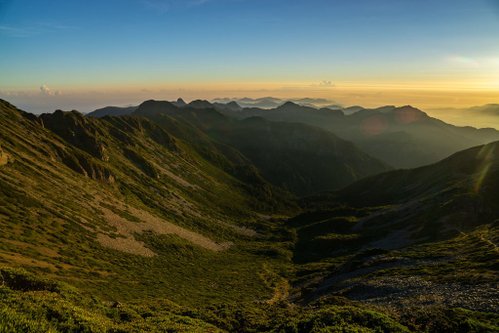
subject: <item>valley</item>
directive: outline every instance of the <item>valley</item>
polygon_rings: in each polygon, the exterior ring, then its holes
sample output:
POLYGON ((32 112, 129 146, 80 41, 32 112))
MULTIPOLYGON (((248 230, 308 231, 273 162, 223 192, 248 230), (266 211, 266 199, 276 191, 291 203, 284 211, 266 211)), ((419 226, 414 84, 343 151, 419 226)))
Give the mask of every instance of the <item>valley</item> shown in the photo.
MULTIPOLYGON (((65 331, 82 332, 140 332, 144 331, 253 332, 383 331, 388 332, 497 332, 499 299, 497 291, 498 233, 499 143, 475 144, 495 137, 496 133, 439 125, 446 134, 462 138, 464 149, 427 166, 403 170, 376 155, 362 150, 365 146, 347 141, 327 128, 330 116, 326 111, 285 104, 290 110, 261 111, 242 109, 249 117, 233 116, 224 104, 147 101, 124 112, 108 109, 110 113, 85 116, 75 111, 36 115, 24 112, 4 100, 0 104, 0 228, 0 332, 20 331, 29 332, 65 331), (322 125, 302 118, 302 112, 315 113, 322 125)), ((399 129, 420 137, 437 121, 421 116, 407 128, 399 124, 399 129)), ((406 107, 390 109, 404 119, 420 112, 406 107)))

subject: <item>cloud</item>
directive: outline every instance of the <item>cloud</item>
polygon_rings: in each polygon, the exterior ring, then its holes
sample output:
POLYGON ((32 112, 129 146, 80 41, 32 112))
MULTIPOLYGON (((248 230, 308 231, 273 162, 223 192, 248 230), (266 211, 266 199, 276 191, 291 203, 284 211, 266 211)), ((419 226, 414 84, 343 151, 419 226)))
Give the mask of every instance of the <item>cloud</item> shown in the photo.
POLYGON ((2 35, 10 37, 15 37, 20 38, 27 37, 38 34, 40 32, 35 29, 26 27, 18 27, 1 25, 0 28, 0 35, 2 35))
POLYGON ((499 57, 471 57, 459 55, 448 56, 445 60, 451 65, 460 67, 465 68, 475 69, 482 68, 488 69, 499 68, 499 57))
POLYGON ((9 37, 18 38, 22 38, 40 35, 40 34, 63 30, 73 30, 77 27, 65 25, 52 22, 36 22, 29 25, 14 25, 16 26, 8 25, 0 25, 0 34, 9 37))
POLYGON ((472 68, 476 68, 480 67, 480 64, 478 60, 470 57, 467 57, 459 55, 455 55, 447 57, 447 62, 451 63, 451 64, 459 66, 472 68))
POLYGON ((317 83, 311 84, 310 87, 315 87, 330 88, 335 87, 335 85, 332 81, 328 80, 322 80, 324 81, 320 81, 317 85, 317 83))
POLYGON ((324 80, 320 82, 319 85, 319 86, 324 87, 334 87, 334 83, 333 85, 332 81, 328 80, 324 80))
POLYGON ((62 92, 60 90, 52 91, 46 84, 42 84, 40 87, 40 94, 46 96, 58 96, 62 95, 62 92))

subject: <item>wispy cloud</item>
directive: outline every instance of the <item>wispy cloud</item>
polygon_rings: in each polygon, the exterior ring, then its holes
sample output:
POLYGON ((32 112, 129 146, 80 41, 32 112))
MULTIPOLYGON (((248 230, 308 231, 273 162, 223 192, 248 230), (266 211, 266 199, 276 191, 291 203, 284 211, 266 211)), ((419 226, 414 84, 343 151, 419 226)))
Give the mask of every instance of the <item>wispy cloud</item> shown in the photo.
POLYGON ((18 27, 2 25, 0 27, 0 35, 4 35, 4 36, 21 38, 25 37, 29 37, 35 35, 39 33, 40 32, 35 29, 26 27, 18 27))
POLYGON ((484 69, 491 68, 499 68, 499 57, 472 57, 460 55, 453 55, 445 58, 446 62, 454 66, 456 66, 473 69, 484 68, 484 69))
POLYGON ((76 27, 57 23, 53 22, 38 22, 31 25, 20 25, 16 26, 10 25, 0 25, 0 35, 17 38, 21 38, 30 37, 38 35, 49 32, 64 30, 76 29, 76 27))
POLYGON ((324 80, 319 83, 320 88, 321 87, 334 87, 334 83, 333 85, 332 81, 328 80, 324 80))
POLYGON ((44 84, 40 86, 40 94, 46 96, 58 96, 62 95, 62 92, 59 90, 54 91, 49 88, 46 84, 44 84))
POLYGON ((318 83, 314 83, 309 86, 312 87, 316 87, 327 88, 331 88, 335 87, 335 84, 330 80, 323 80, 318 83))

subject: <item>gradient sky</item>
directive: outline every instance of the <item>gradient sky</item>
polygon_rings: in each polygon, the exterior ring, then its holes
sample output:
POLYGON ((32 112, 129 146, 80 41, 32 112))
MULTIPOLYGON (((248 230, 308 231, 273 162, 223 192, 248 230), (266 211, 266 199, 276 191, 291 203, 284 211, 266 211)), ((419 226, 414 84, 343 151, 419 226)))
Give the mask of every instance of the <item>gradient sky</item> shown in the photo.
POLYGON ((346 105, 413 104, 420 107, 462 106, 499 102, 499 0, 493 0, 217 0, 44 0, 0 0, 0 97, 32 111, 50 111, 56 108, 90 110, 98 106, 134 104, 146 99, 238 97, 324 97, 346 105))

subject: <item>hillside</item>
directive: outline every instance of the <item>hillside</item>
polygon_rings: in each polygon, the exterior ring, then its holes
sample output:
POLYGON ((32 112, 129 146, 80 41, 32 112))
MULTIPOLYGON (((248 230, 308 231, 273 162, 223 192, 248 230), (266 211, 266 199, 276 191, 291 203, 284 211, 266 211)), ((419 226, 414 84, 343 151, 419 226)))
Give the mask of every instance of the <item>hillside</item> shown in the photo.
POLYGON ((499 181, 499 143, 496 142, 457 153, 437 164, 412 170, 393 171, 365 179, 334 193, 324 194, 308 198, 304 203, 311 211, 292 219, 290 223, 298 228, 298 240, 293 260, 302 265, 301 279, 297 282, 302 292, 295 296, 309 300, 322 296, 341 296, 398 309, 416 306, 459 307, 487 312, 497 311, 499 300, 497 292, 497 276, 499 221, 498 189, 499 181))
POLYGON ((332 132, 344 139, 353 142, 362 150, 388 164, 398 168, 412 168, 436 162, 460 150, 494 141, 499 140, 499 131, 491 129, 477 129, 470 127, 457 127, 431 117, 422 111, 410 106, 397 107, 389 106, 376 109, 357 109, 352 113, 345 113, 341 110, 325 108, 319 109, 299 105, 291 102, 287 102, 279 107, 267 110, 256 108, 249 108, 236 112, 224 111, 224 113, 241 119, 256 116, 275 121, 298 122, 322 128, 332 132))
MULTIPOLYGON (((38 117, 25 113, 2 101, 0 138, 2 153, 0 184, 2 239, 0 252, 2 265, 23 266, 35 271, 40 271, 109 298, 128 298, 167 295, 182 300, 185 293, 192 293, 192 299, 213 299, 217 293, 221 298, 232 297, 220 291, 231 284, 242 298, 267 294, 266 286, 253 287, 265 258, 254 255, 266 242, 263 234, 256 243, 251 241, 256 233, 265 233, 269 227, 256 214, 267 212, 272 199, 259 203, 254 183, 244 183, 203 159, 188 145, 145 119, 119 117, 98 119, 86 118, 75 112, 57 112, 38 117), (219 269, 229 262, 239 263, 230 267, 232 273, 219 275, 219 269), (202 280, 193 285, 188 282, 202 276, 202 280)), ((267 195, 271 195, 272 187, 263 183, 267 195)))
POLYGON ((210 132, 213 136, 237 148, 255 164, 266 178, 274 184, 299 195, 309 194, 342 187, 367 176, 389 170, 388 166, 358 149, 354 144, 338 138, 327 131, 297 123, 288 123, 270 122, 260 118, 248 118, 233 128, 222 128, 210 132))
MULTIPOLYGON (((273 184, 299 195, 309 194, 320 191, 340 188, 364 177, 388 170, 388 166, 364 153, 354 145, 337 137, 331 133, 308 125, 293 123, 270 122, 260 118, 256 118, 239 121, 226 117, 213 108, 207 107, 206 102, 196 101, 181 109, 168 102, 146 101, 133 114, 146 117, 167 128, 181 138, 195 138, 200 141, 204 134, 217 143, 235 148, 251 161, 260 171, 264 178, 273 184)), ((207 137, 203 142, 199 142, 200 150, 210 144, 207 137)))
MULTIPOLYGON (((360 162, 365 155, 328 132, 300 124, 270 122, 258 117, 236 122, 213 109, 182 107, 166 102, 145 101, 131 116, 83 117, 80 113, 59 111, 38 116, 24 112, 4 101, 0 101, 0 172, 0 332, 341 332, 489 332, 498 330, 497 270, 499 151, 498 143, 466 150, 436 164, 413 170, 391 171, 368 177, 339 190, 310 196, 297 203, 291 193, 268 182, 265 169, 246 146, 272 150, 274 163, 281 159, 312 164, 318 173, 317 161, 330 158, 334 152, 360 162)), ((292 172, 313 172, 296 164, 292 172)))

